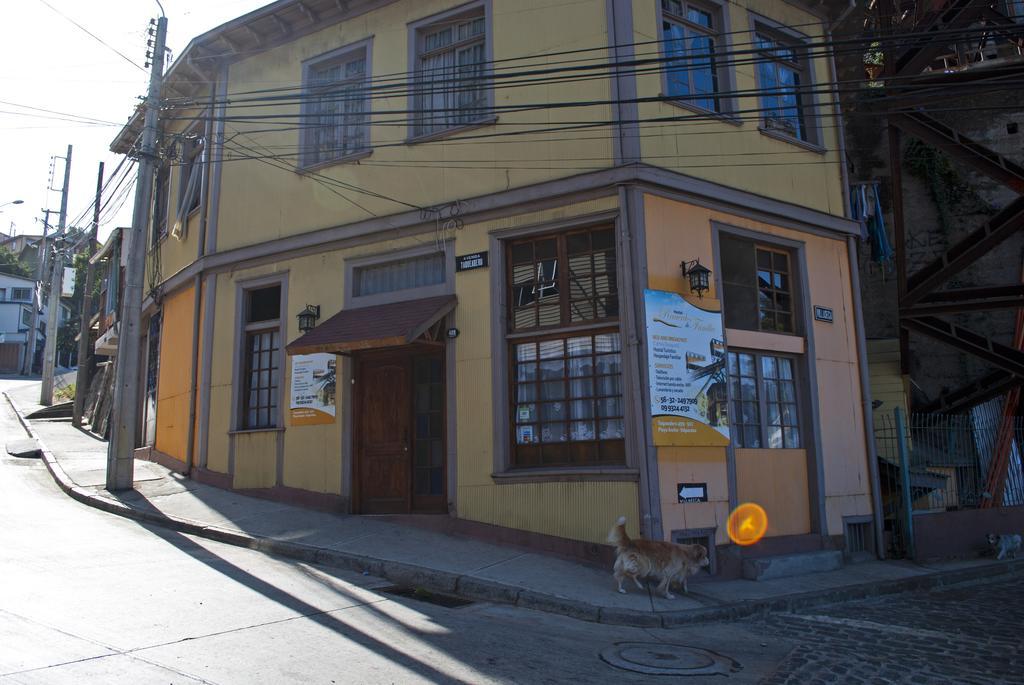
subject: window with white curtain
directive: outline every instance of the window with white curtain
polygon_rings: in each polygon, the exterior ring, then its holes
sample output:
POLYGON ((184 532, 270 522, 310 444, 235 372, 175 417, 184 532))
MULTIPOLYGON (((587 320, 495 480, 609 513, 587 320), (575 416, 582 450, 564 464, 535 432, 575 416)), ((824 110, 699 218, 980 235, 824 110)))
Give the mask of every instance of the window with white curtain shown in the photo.
POLYGON ((454 19, 431 24, 418 30, 416 38, 417 52, 415 72, 413 136, 422 136, 479 121, 489 115, 486 24, 483 6, 474 12, 454 19))
POLYGON ((441 284, 445 282, 445 252, 434 253, 354 268, 353 296, 360 297, 441 284))
POLYGON ((308 99, 304 116, 307 127, 304 132, 301 159, 307 167, 367 151, 369 147, 369 122, 368 61, 367 48, 363 46, 332 55, 307 67, 304 88, 308 99))
POLYGON ((802 449, 800 430, 800 414, 797 396, 796 363, 794 358, 750 352, 728 352, 728 369, 731 386, 733 439, 737 448, 802 449))

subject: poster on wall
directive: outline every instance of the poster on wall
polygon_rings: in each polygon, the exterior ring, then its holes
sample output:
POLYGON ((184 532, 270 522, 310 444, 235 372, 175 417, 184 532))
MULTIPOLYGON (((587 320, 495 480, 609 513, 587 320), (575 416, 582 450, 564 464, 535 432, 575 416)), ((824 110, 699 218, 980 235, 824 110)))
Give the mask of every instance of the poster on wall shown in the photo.
POLYGON ((328 424, 333 423, 335 419, 335 397, 337 357, 333 354, 322 354, 298 355, 292 356, 290 405, 291 425, 296 426, 328 424))
POLYGON ((699 306, 672 292, 645 290, 646 327, 648 339, 649 387, 654 444, 681 446, 724 446, 729 444, 726 359, 721 311, 699 306))

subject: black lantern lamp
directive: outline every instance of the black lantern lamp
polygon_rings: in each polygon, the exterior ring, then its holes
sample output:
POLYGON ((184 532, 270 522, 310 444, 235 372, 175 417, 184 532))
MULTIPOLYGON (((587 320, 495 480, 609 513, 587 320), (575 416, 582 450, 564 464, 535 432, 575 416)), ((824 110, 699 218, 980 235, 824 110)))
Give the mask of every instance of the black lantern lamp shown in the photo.
POLYGON ((688 277, 691 292, 696 292, 700 298, 710 289, 710 282, 711 270, 700 264, 699 259, 689 262, 682 262, 680 266, 683 275, 688 277))
POLYGON ((298 327, 301 332, 305 333, 314 328, 318 319, 320 318, 320 305, 307 305, 304 310, 297 315, 298 321, 298 327))

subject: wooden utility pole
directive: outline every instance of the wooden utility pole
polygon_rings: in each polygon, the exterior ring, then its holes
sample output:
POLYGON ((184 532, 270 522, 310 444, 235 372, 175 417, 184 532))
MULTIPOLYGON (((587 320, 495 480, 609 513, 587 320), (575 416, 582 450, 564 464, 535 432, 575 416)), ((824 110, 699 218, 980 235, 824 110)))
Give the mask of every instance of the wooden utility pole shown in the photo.
POLYGON ((68 144, 66 156, 58 228, 54 236, 54 252, 51 262, 50 291, 48 301, 47 326, 44 354, 40 404, 48 406, 53 404, 54 377, 56 360, 56 348, 59 329, 59 316, 63 271, 63 260, 57 241, 65 237, 70 175, 72 156, 72 145, 68 144))
POLYGON ((95 274, 95 265, 91 262, 98 236, 98 230, 104 173, 104 164, 101 160, 99 165, 92 225, 88 239, 86 252, 88 260, 80 310, 80 334, 78 348, 78 365, 76 377, 76 389, 73 412, 73 426, 81 427, 85 401, 89 387, 93 355, 90 340, 91 308, 95 274))
POLYGON ((159 161, 157 150, 157 133, 160 93, 164 63, 167 20, 164 15, 157 20, 148 95, 145 102, 145 115, 140 154, 132 225, 128 238, 125 284, 119 321, 119 337, 116 361, 112 427, 108 453, 106 488, 111 491, 132 489, 134 452, 139 432, 141 365, 141 307, 146 251, 146 231, 150 221, 154 175, 159 161))

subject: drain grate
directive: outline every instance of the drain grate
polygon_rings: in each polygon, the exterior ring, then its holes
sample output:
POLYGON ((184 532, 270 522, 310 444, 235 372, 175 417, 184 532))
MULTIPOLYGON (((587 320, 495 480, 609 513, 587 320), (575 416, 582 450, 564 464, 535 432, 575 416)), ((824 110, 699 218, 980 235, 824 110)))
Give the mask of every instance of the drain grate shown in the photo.
POLYGON ((741 665, 733 659, 708 650, 684 645, 659 643, 621 642, 608 647, 600 653, 600 658, 611 666, 625 670, 651 675, 695 676, 712 675, 728 675, 742 669, 741 665))
POLYGON ((391 586, 375 590, 378 592, 394 595, 425 602, 448 608, 457 608, 474 604, 473 600, 468 600, 450 595, 434 592, 418 587, 391 586))

